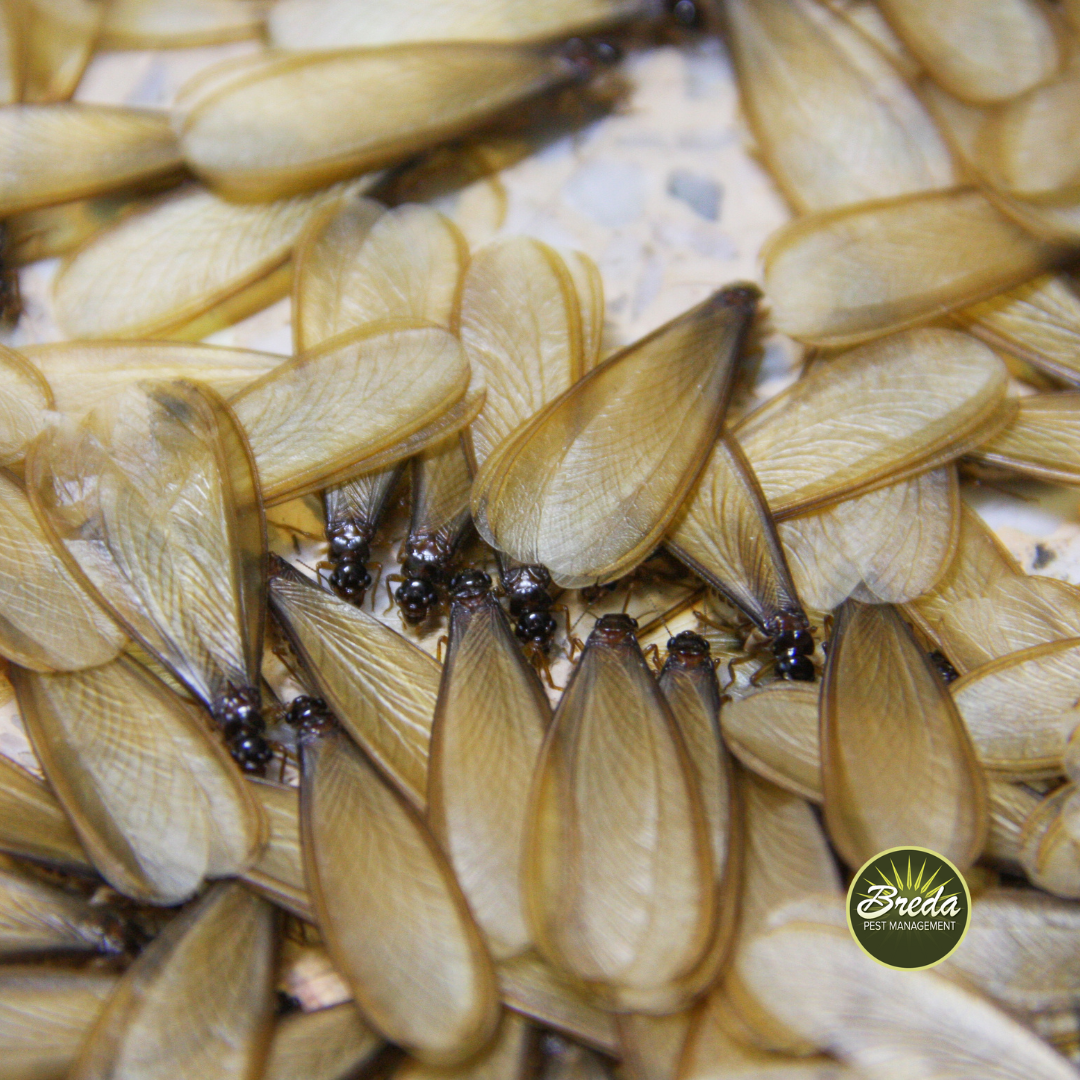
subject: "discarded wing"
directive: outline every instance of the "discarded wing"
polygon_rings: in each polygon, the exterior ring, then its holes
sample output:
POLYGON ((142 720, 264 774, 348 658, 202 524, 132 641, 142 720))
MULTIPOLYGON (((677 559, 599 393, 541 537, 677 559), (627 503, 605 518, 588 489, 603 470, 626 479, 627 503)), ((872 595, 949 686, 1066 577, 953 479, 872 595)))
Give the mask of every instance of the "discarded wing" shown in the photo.
POLYGON ((715 875, 706 820, 692 765, 676 722, 638 647, 629 617, 608 615, 599 620, 572 675, 548 732, 534 779, 524 876, 529 921, 540 951, 556 964, 624 1008, 646 1011, 698 963, 709 945, 715 917, 715 875))
POLYGON ((853 23, 814 0, 726 0, 724 10, 739 81, 740 103, 748 115, 765 162, 790 203, 800 212, 820 211, 849 204, 953 187, 958 179, 948 148, 916 93, 881 50, 853 23))
POLYGON ((92 0, 17 0, 23 71, 22 100, 29 103, 58 102, 69 98, 75 90, 93 50, 102 24, 105 6, 92 0))
POLYGON ((550 705, 536 672, 525 658, 502 609, 490 590, 490 578, 476 571, 465 571, 454 579, 447 651, 432 730, 428 780, 428 817, 433 834, 440 841, 495 959, 504 959, 524 951, 531 943, 520 882, 530 783, 550 717, 550 705))
POLYGON ((0 466, 7 466, 22 459, 28 442, 48 424, 48 411, 56 407, 52 389, 38 370, 19 353, 5 347, 0 347, 0 466))
POLYGON ((177 1062, 205 1080, 236 1080, 258 1074, 267 1049, 274 1002, 273 994, 275 917, 272 906, 237 882, 216 885, 168 925, 124 973, 68 1076, 75 1080, 104 1080, 137 1072, 141 1080, 163 1080, 176 1075, 177 1062))
POLYGON ((659 5, 646 0, 587 0, 577 3, 559 2, 540 6, 515 0, 471 0, 446 6, 425 4, 422 0, 407 0, 389 6, 373 0, 284 0, 273 7, 267 21, 271 43, 278 48, 301 50, 324 50, 391 45, 408 42, 470 41, 487 42, 516 42, 570 37, 632 18, 659 14, 659 5))
POLYGON ((385 1036, 426 1062, 448 1065, 464 1061, 489 1040, 498 1018, 498 1000, 492 963, 451 869, 414 809, 380 775, 370 761, 331 720, 329 730, 301 731, 301 822, 306 875, 320 927, 337 968, 344 974, 368 1020, 385 1036))
POLYGON ((207 879, 235 875, 252 863, 266 839, 266 826, 258 805, 225 750, 211 737, 201 710, 178 697, 131 659, 121 658, 110 664, 80 672, 43 675, 13 669, 12 674, 26 728, 43 769, 96 868, 115 889, 140 901, 166 905, 178 904, 194 895, 207 879))
POLYGON ((316 921, 305 882, 300 844, 299 795, 297 788, 262 780, 254 780, 248 785, 251 794, 262 809, 268 828, 267 841, 255 861, 238 875, 248 884, 279 906, 308 922, 316 921))
POLYGON ((166 115, 150 111, 90 105, 61 104, 34 106, 19 105, 0 108, 0 214, 4 215, 102 193, 180 169, 181 163, 179 148, 166 115))
POLYGON ((1080 392, 1072 393, 1049 393, 1020 397, 1016 419, 991 440, 976 449, 973 455, 977 461, 1007 469, 1048 482, 1066 484, 1080 484, 1080 392))
POLYGON ((197 100, 190 101, 176 123, 185 159, 193 170, 232 199, 261 200, 279 198, 388 165, 458 135, 525 100, 580 78, 580 70, 557 50, 527 46, 443 42, 276 56, 252 70, 224 68, 221 77, 201 85, 197 100))
POLYGON ((1013 287, 1052 267, 1062 257, 1062 245, 1032 237, 978 192, 968 189, 920 194, 822 212, 801 218, 773 235, 765 251, 765 291, 771 300, 776 328, 802 341, 830 347, 852 344, 925 322, 1013 287))
POLYGON ((751 325, 759 293, 753 286, 733 285, 603 362, 533 418, 526 428, 487 459, 474 484, 472 507, 478 530, 491 544, 519 561, 547 566, 557 584, 569 587, 601 583, 621 576, 652 552, 700 473, 723 420, 744 341, 751 325))
POLYGON ((825 818, 832 841, 850 867, 857 868, 879 851, 909 843, 941 853, 964 870, 979 856, 986 839, 987 817, 985 782, 973 746, 951 696, 913 634, 891 606, 872 606, 849 601, 839 609, 833 629, 821 702, 821 746, 825 818))
POLYGON ((173 48, 210 45, 258 36, 263 26, 264 4, 259 0, 184 0, 183 4, 170 0, 112 0, 106 11, 98 48, 111 49, 127 49, 173 48))
POLYGON ((263 1080, 345 1080, 373 1058, 384 1046, 382 1039, 366 1024, 353 1002, 347 1002, 312 1012, 296 1012, 281 1018, 276 1024, 262 1075, 263 1080))
POLYGON ((933 328, 908 331, 849 351, 813 367, 808 375, 749 415, 733 433, 754 472, 774 514, 782 520, 927 471, 962 454, 985 439, 1009 418, 1006 404, 1007 372, 999 358, 979 341, 957 331, 933 328))

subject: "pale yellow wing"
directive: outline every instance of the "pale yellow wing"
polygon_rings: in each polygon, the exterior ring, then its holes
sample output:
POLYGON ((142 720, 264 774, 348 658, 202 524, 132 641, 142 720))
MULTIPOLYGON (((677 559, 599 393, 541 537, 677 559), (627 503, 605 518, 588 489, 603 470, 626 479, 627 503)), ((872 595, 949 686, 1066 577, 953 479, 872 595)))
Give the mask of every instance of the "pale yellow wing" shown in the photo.
POLYGON ((455 319, 460 283, 469 252, 457 228, 439 212, 427 206, 408 204, 388 210, 368 199, 349 199, 337 208, 330 208, 314 220, 296 255, 294 341, 298 352, 310 349, 338 334, 386 319, 417 319, 448 328, 455 319))
POLYGON ((746 111, 769 170, 794 208, 805 213, 871 200, 952 187, 959 181, 948 149, 921 100, 883 52, 853 23, 814 0, 726 0, 724 11, 738 77, 741 107, 746 111))
POLYGON ((523 1080, 530 1075, 535 1064, 536 1052, 535 1031, 522 1017, 511 1011, 503 1009, 498 1029, 489 1044, 469 1061, 456 1067, 442 1067, 429 1065, 410 1057, 401 1062, 392 1074, 393 1080, 523 1080))
POLYGON ((300 847, 299 793, 297 788, 262 780, 250 779, 250 792, 262 809, 267 825, 267 841, 255 861, 239 875, 244 881, 275 903, 306 921, 314 922, 314 915, 307 892, 300 847))
POLYGON ((715 913, 715 878, 707 825, 692 766, 680 732, 630 630, 626 616, 606 616, 593 631, 562 698, 544 744, 533 784, 524 873, 528 918, 539 948, 552 962, 617 1002, 623 992, 633 997, 637 1009, 652 994, 659 994, 694 967, 708 947, 715 913))
POLYGON ((185 159, 194 171, 233 199, 273 199, 388 165, 461 133, 528 98, 572 80, 577 72, 556 50, 499 44, 435 43, 279 56, 256 69, 222 80, 179 120, 178 131, 185 159))
POLYGON ((880 851, 905 844, 930 848, 965 869, 982 853, 987 827, 985 780, 957 707, 909 628, 890 605, 864 605, 849 600, 836 615, 821 698, 821 750, 825 817, 832 841, 849 866, 857 868, 880 851))
POLYGON ((265 605, 266 541, 259 490, 249 450, 230 410, 214 392, 196 383, 143 383, 117 396, 110 415, 96 413, 83 426, 57 426, 36 443, 26 468, 36 513, 61 557, 99 600, 152 654, 209 707, 227 688, 258 687, 265 605))
POLYGON ((9 1080, 45 1080, 66 1075, 82 1043, 115 987, 118 976, 104 972, 72 971, 40 966, 19 966, 9 965, 0 974, 0 1040, 4 1047, 4 1071, 9 1080))
POLYGON ((232 398, 231 405, 251 445, 266 502, 279 502, 322 487, 342 474, 372 471, 362 463, 398 446, 401 459, 421 448, 403 444, 409 437, 429 428, 464 397, 468 384, 468 367, 457 339, 446 330, 423 322, 380 322, 339 337, 276 368, 232 398))
POLYGON ((293 1013, 277 1021, 261 1080, 340 1080, 351 1075, 372 1059, 384 1045, 383 1041, 365 1022, 354 1003, 347 1002, 312 1012, 293 1013))
POLYGON ((995 353, 972 337, 953 330, 932 328, 909 331, 857 348, 812 368, 807 376, 751 414, 736 427, 735 436, 760 483, 772 512, 782 519, 904 478, 956 457, 987 436, 989 425, 1005 422, 1006 369, 995 353))
POLYGON ((1033 789, 1021 784, 991 778, 988 785, 990 822, 984 858, 992 864, 1014 871, 1023 872, 1021 857, 1024 826, 1039 804, 1040 797, 1033 789))
POLYGON ((723 419, 744 341, 754 315, 758 294, 755 287, 734 284, 603 362, 534 418, 520 436, 506 442, 485 462, 474 485, 472 508, 478 531, 494 546, 519 561, 547 566, 557 584, 575 588, 620 577, 653 551, 704 466, 723 419))
POLYGON ((620 1015, 617 1020, 620 1036, 620 1046, 622 1062, 628 1075, 636 1080, 674 1080, 694 1015, 693 1010, 688 1009, 663 1016, 629 1013, 620 1015))
POLYGON ((22 666, 38 671, 79 669, 109 662, 120 652, 126 639, 121 629, 100 607, 53 548, 37 520, 24 491, 9 475, 0 474, 0 637, 0 654, 22 666))
POLYGON ((339 728, 315 737, 302 736, 301 822, 306 873, 321 931, 336 965, 348 981, 363 1012, 378 1031, 426 1062, 448 1065, 464 1061, 488 1041, 498 1020, 498 1000, 492 963, 451 870, 419 817, 339 728))
POLYGON ((427 654, 371 616, 314 585, 293 571, 275 575, 270 584, 271 604, 304 661, 320 693, 349 732, 415 805, 422 807, 426 798, 428 745, 440 678, 440 666, 427 654))
POLYGON ((472 481, 470 462, 463 441, 465 435, 455 435, 412 459, 411 484, 411 509, 408 545, 421 541, 433 541, 438 550, 452 552, 459 542, 471 519, 469 503, 472 481))
POLYGON ((162 49, 219 44, 258 36, 262 28, 265 4, 262 0, 185 0, 181 4, 171 0, 112 0, 106 10, 99 47, 107 49, 162 49))
POLYGON ((473 390, 485 390, 485 403, 471 430, 477 465, 483 465, 493 449, 518 431, 533 415, 569 388, 584 372, 581 309, 571 270, 559 254, 536 239, 520 237, 496 240, 473 254, 463 281, 460 308, 460 336, 470 364, 473 390))
POLYGON ((859 342, 926 321, 1014 287, 1052 267, 1060 258, 1061 246, 1032 237, 975 190, 960 189, 884 200, 805 216, 774 234, 765 251, 765 290, 771 301, 776 328, 800 340, 832 347, 859 342))
POLYGON ((60 104, 36 106, 20 105, 0 108, 0 210, 4 215, 109 191, 178 169, 181 164, 179 148, 165 113, 91 105, 60 104))
POLYGON ((93 866, 60 803, 47 786, 9 759, 0 756, 0 851, 72 872, 86 874, 93 873, 93 866))
POLYGON ((1075 813, 1076 785, 1068 782, 1041 799, 1024 822, 1021 832, 1019 858, 1023 871, 1033 885, 1054 895, 1071 899, 1080 899, 1080 848, 1065 823, 1075 813))
POLYGON ((23 458, 26 446, 49 422, 48 411, 56 407, 52 389, 36 367, 13 349, 0 346, 0 466, 9 465, 23 458))
POLYGON ((256 206, 239 206, 193 186, 160 198, 145 210, 128 215, 64 261, 52 285, 57 320, 70 337, 97 338, 201 337, 287 294, 291 271, 279 274, 312 214, 341 195, 337 189, 256 206))
POLYGON ((655 9, 647 0, 585 0, 576 3, 566 0, 538 5, 525 0, 498 0, 484 3, 477 0, 452 0, 434 6, 419 0, 405 0, 388 6, 373 0, 282 0, 273 7, 268 19, 270 41, 278 48, 301 50, 328 50, 429 41, 467 41, 506 42, 565 38, 640 15, 653 14, 655 9))
POLYGON ((177 916, 126 970, 68 1076, 75 1080, 164 1080, 176 1077, 179 1062, 187 1074, 207 1080, 243 1080, 259 1073, 268 1042, 273 1013, 275 915, 270 904, 236 882, 214 886, 198 903, 177 916))
POLYGON ((529 787, 551 712, 547 697, 537 675, 524 656, 501 606, 491 593, 454 601, 450 618, 448 647, 432 729, 428 777, 428 816, 432 831, 443 847, 495 959, 503 959, 524 951, 531 943, 520 882, 529 787))
POLYGON ((24 720, 40 762, 96 868, 116 890, 144 902, 172 905, 192 897, 209 878, 235 875, 253 862, 267 836, 262 812, 226 751, 210 735, 204 713, 179 698, 133 661, 123 658, 104 666, 77 673, 41 675, 16 670, 13 675, 24 720))
POLYGON ((18 103, 22 96, 24 73, 24 60, 20 35, 20 21, 21 11, 15 4, 4 4, 0 9, 0 106, 18 103))
POLYGON ((880 7, 908 48, 942 87, 964 100, 981 105, 1012 99, 1052 77, 1059 65, 1062 50, 1046 7, 1034 0, 948 0, 930 5, 919 0, 881 0, 880 7))
POLYGON ((23 101, 31 103, 58 102, 69 98, 75 90, 94 47, 103 22, 104 6, 92 0, 11 0, 18 13, 23 63, 23 101))
POLYGON ((1051 483, 1080 484, 1080 392, 1038 394, 1019 398, 1017 416, 1009 426, 973 452, 976 460, 1003 467, 1051 483))
POLYGON ((141 380, 186 379, 205 383, 226 397, 278 366, 286 359, 279 355, 250 350, 201 344, 158 341, 76 341, 27 346, 22 352, 45 377, 53 392, 57 410, 79 417, 106 403, 126 387, 141 380))
POLYGON ((565 252, 564 263, 572 278, 579 303, 581 324, 582 356, 582 373, 591 370, 602 359, 606 309, 602 277, 596 263, 585 253, 575 250, 565 252))

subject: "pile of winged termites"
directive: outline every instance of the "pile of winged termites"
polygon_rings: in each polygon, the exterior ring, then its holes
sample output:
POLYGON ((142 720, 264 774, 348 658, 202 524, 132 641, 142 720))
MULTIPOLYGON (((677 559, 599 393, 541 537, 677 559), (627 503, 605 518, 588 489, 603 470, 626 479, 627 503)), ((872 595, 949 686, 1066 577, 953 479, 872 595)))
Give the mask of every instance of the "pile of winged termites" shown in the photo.
POLYGON ((1051 576, 1028 576, 974 509, 976 487, 1044 494, 1080 481, 1080 231, 1080 0, 0 0, 0 308, 9 330, 0 358, 0 693, 34 770, 0 759, 0 1080, 1028 1080, 1076 1078, 1080 1040, 1080 589, 1051 576), (698 304, 635 342, 614 344, 600 270, 587 255, 501 229, 499 172, 632 106, 632 56, 706 40, 731 56, 748 140, 794 217, 765 246, 758 283, 704 282, 698 304), (938 851, 967 876, 972 922, 962 945, 938 967, 902 972, 873 962, 848 932, 844 898, 851 875, 878 852, 905 845, 938 851), (192 49, 207 59, 164 112, 72 102, 86 67, 98 53, 192 49), (291 357, 204 342, 290 295, 291 357), (784 389, 758 403, 754 388, 765 333, 784 335, 803 361, 784 389), (42 343, 19 298, 46 265, 56 334, 42 343))

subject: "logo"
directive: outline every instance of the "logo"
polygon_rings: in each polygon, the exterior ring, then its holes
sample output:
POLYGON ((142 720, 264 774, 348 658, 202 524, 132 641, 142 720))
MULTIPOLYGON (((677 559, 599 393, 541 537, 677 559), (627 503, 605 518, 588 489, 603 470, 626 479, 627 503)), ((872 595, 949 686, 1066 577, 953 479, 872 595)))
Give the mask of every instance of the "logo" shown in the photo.
POLYGON ((853 878, 847 895, 847 916, 849 927, 856 941, 867 954, 885 966, 911 970, 932 967, 947 958, 961 943, 969 926, 971 901, 967 883, 953 864, 935 852, 920 847, 897 847, 880 853, 865 864, 853 878))

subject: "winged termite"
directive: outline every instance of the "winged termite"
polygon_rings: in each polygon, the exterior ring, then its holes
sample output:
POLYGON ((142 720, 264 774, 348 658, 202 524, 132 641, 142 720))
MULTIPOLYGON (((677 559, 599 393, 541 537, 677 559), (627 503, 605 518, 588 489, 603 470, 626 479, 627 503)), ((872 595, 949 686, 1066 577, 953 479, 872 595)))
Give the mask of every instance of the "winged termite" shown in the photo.
POLYGON ((999 358, 980 342, 958 331, 934 328, 908 331, 855 348, 821 365, 815 365, 805 377, 746 417, 733 431, 778 521, 923 473, 962 454, 985 439, 1011 416, 1006 400, 1007 372, 999 358))
POLYGON ((93 413, 84 423, 53 428, 35 443, 26 467, 36 514, 60 557, 93 596, 212 712, 238 762, 247 770, 261 772, 271 756, 259 714, 259 676, 265 608, 266 538, 259 487, 250 451, 231 411, 215 392, 195 382, 143 383, 116 396, 109 411, 93 413))
POLYGON ((78 669, 103 664, 117 656, 125 643, 125 635, 110 617, 103 612, 51 546, 35 516, 23 490, 10 475, 0 472, 0 568, 0 654, 24 667, 39 671, 78 669))
POLYGON ((490 958, 452 872, 416 812, 328 716, 301 727, 301 825, 306 877, 321 930, 336 965, 347 979, 365 1015, 381 1033, 423 1061, 451 1066, 467 1059, 490 1039, 498 1019, 496 984, 490 958))
POLYGON ((218 80, 178 122, 178 133, 188 166, 229 197, 246 200, 279 198, 382 167, 460 134, 533 97, 591 75, 592 64, 574 59, 560 49, 506 44, 439 42, 278 56, 251 73, 218 80))
POLYGON ((709 946, 715 920, 715 875, 707 825, 693 767, 678 727, 636 643, 634 621, 627 616, 607 615, 595 625, 549 728, 533 782, 524 874, 527 915, 538 947, 554 964, 592 986, 623 1008, 649 1012, 674 982, 691 972, 709 946))
POLYGON ((0 866, 0 956, 9 959, 36 954, 77 954, 98 953, 115 955, 124 951, 126 944, 124 923, 107 908, 93 905, 80 897, 18 873, 9 859, 4 859, 0 866))
POLYGON ((591 0, 575 5, 559 3, 540 8, 514 0, 501 0, 493 4, 465 3, 438 9, 413 0, 388 8, 371 1, 350 4, 345 0, 285 0, 273 8, 267 21, 271 43, 280 49, 319 50, 392 45, 411 42, 470 41, 497 42, 521 42, 570 37, 633 19, 656 18, 663 13, 665 5, 650 0, 591 0))
POLYGON ((758 144, 771 173, 790 203, 800 212, 819 211, 847 204, 951 187, 958 181, 950 154, 924 105, 882 51, 846 18, 811 0, 727 0, 723 8, 739 78, 740 100, 750 119, 758 144))
POLYGON ((351 735, 416 806, 423 807, 426 798, 428 745, 441 674, 437 661, 378 620, 321 589, 278 560, 270 584, 270 602, 318 690, 351 735))
POLYGON ((523 952, 531 943, 519 881, 530 783, 550 716, 550 706, 538 676, 522 655, 502 609, 490 591, 491 579, 481 571, 467 569, 454 577, 450 589, 452 602, 447 653, 432 729, 428 779, 428 816, 432 831, 441 844, 496 960, 523 952))
POLYGON ((262 1075, 263 1080, 346 1080, 369 1062, 384 1046, 383 1040, 364 1022, 354 1003, 347 1002, 331 1007, 309 1012, 297 1012, 281 1018, 276 1024, 262 1075))
POLYGON ((104 972, 66 970, 54 967, 5 965, 0 971, 0 1040, 4 1047, 4 1059, 0 1066, 0 1076, 5 1080, 62 1080, 73 1063, 83 1040, 95 1022, 116 984, 118 976, 104 972))
POLYGON ((48 421, 47 412, 56 406, 52 389, 37 368, 16 351, 5 347, 0 347, 0 466, 10 465, 22 459, 25 453, 26 444, 41 431, 48 421))
POLYGON ((533 418, 522 432, 506 442, 484 462, 474 484, 472 510, 479 532, 496 547, 519 561, 547 566, 556 582, 568 588, 613 580, 634 567, 656 546, 703 467, 726 410, 742 347, 753 319, 759 293, 755 286, 734 284, 603 362, 533 418))
POLYGON ((1074 1073, 1073 1067, 1034 1034, 979 995, 930 971, 912 971, 902 980, 863 953, 845 926, 795 921, 760 936, 751 944, 739 972, 759 1007, 783 1027, 813 1045, 826 1049, 860 1073, 868 1069, 884 1078, 920 1074, 928 1057, 949 1063, 957 1074, 996 1078, 1023 1076, 1036 1080, 1063 1080, 1074 1073))
POLYGON ((1036 479, 1065 484, 1080 484, 1080 451, 1077 440, 1080 429, 1080 392, 1039 394, 1020 397, 1016 418, 1002 431, 974 451, 973 457, 978 462, 1007 469, 1036 479))
POLYGON ((816 672, 810 656, 814 650, 813 638, 763 493, 736 441, 725 435, 716 442, 701 477, 671 526, 664 541, 673 553, 718 590, 750 618, 765 637, 775 659, 776 674, 784 678, 813 682, 816 672))
POLYGON ((976 191, 965 188, 883 200, 807 215, 775 233, 764 251, 766 292, 772 301, 776 328, 802 341, 829 347, 853 344, 936 318, 1007 290, 1054 266, 1063 256, 1062 244, 1034 238, 976 191))
POLYGON ((181 4, 169 0, 113 0, 106 9, 99 47, 105 49, 128 49, 173 48, 212 45, 258 36, 263 25, 264 5, 260 0, 189 0, 181 4))
POLYGON ((269 1040, 273 1006, 274 942, 275 916, 272 906, 237 882, 216 885, 194 905, 172 920, 123 975, 68 1075, 75 1080, 138 1075, 145 1080, 175 1076, 178 1061, 205 1080, 238 1080, 258 1074, 269 1040))
POLYGON ((0 107, 0 214, 5 215, 102 193, 181 168, 180 152, 166 115, 150 111, 79 104, 31 105, 0 107))
POLYGON ((100 30, 104 14, 104 6, 92 0, 14 0, 18 13, 23 69, 22 101, 32 103, 63 101, 72 95, 88 62, 100 30))
POLYGON ((534 1075, 536 1032, 523 1018, 511 1011, 503 1009, 496 1033, 485 1048, 466 1063, 450 1068, 428 1065, 408 1057, 397 1066, 392 1075, 394 1080, 521 1080, 534 1075))
POLYGON ((821 747, 825 819, 833 842, 848 865, 857 868, 879 851, 907 843, 938 851, 964 869, 978 857, 985 842, 987 823, 985 782, 970 739, 955 705, 914 635, 892 607, 847 601, 836 613, 821 701, 821 747))
POLYGON ((915 0, 882 0, 880 7, 899 36, 938 83, 961 99, 981 105, 1012 99, 1048 80, 1057 71, 1063 51, 1048 7, 1031 0, 995 0, 990 4, 973 4, 965 0, 953 0, 937 5, 933 12, 915 0))
POLYGON ((613 1056, 618 1056, 619 1044, 613 1016, 577 983, 566 978, 531 950, 496 965, 502 999, 508 1007, 545 1026, 563 1032, 579 1042, 613 1056))
POLYGON ((210 736, 198 709, 175 695, 133 661, 123 657, 107 665, 75 673, 41 675, 16 669, 11 672, 26 728, 42 765, 94 866, 116 890, 144 902, 173 905, 191 897, 207 879, 238 873, 253 862, 267 836, 261 809, 226 754, 210 736))
POLYGON ((287 295, 291 280, 290 253, 313 213, 342 196, 344 190, 336 188, 258 206, 240 206, 192 186, 159 198, 144 210, 128 215, 98 235, 64 261, 52 286, 57 320, 71 338, 180 338, 195 341, 287 295))

